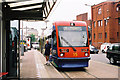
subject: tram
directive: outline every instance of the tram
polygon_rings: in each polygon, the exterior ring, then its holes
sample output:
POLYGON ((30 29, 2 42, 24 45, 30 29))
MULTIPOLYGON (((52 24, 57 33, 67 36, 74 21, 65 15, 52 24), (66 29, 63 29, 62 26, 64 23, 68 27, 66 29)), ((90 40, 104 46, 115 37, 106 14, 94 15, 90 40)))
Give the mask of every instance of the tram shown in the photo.
POLYGON ((88 28, 86 22, 80 21, 58 21, 53 23, 52 39, 51 43, 52 47, 52 51, 51 62, 55 67, 60 68, 75 68, 84 67, 88 67, 88 65, 90 58, 89 41, 89 37, 88 28))

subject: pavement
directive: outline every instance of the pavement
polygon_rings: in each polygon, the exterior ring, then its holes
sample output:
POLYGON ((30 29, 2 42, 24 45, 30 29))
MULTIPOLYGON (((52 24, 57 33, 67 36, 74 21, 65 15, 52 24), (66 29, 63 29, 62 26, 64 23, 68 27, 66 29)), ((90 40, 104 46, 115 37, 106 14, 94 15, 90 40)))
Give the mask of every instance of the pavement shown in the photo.
POLYGON ((97 79, 98 80, 102 79, 103 80, 102 78, 105 78, 109 80, 113 79, 113 80, 118 78, 118 71, 119 73, 118 67, 112 65, 97 61, 93 60, 90 60, 89 65, 89 67, 87 67, 86 66, 85 71, 78 70, 72 71, 73 70, 68 71, 60 72, 55 69, 57 68, 55 68, 51 65, 49 66, 45 65, 46 61, 45 62, 45 57, 38 51, 33 49, 31 50, 30 50, 24 53, 24 57, 23 55, 21 58, 20 66, 21 65, 20 71, 21 71, 20 73, 21 77, 20 75, 21 80, 39 80, 48 78, 52 80, 54 79, 69 78, 69 77, 72 78, 82 78, 80 79, 85 78, 85 79, 88 78, 88 79, 91 78, 92 80, 96 79, 95 80, 97 79))
POLYGON ((35 80, 35 79, 42 78, 65 78, 51 65, 49 66, 45 65, 46 61, 45 60, 45 56, 44 58, 43 53, 42 55, 39 51, 35 50, 31 49, 33 50, 30 50, 24 53, 24 57, 23 55, 21 58, 20 66, 21 64, 20 72, 21 70, 20 74, 20 78, 27 79, 27 78, 31 78, 35 80))

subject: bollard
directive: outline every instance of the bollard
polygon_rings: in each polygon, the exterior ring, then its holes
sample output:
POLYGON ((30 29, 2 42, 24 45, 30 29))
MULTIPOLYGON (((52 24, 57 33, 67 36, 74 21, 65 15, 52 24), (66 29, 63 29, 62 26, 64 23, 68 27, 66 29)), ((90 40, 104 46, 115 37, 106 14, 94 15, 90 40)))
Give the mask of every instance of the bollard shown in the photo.
POLYGON ((21 44, 21 56, 24 56, 24 46, 25 45, 21 44))

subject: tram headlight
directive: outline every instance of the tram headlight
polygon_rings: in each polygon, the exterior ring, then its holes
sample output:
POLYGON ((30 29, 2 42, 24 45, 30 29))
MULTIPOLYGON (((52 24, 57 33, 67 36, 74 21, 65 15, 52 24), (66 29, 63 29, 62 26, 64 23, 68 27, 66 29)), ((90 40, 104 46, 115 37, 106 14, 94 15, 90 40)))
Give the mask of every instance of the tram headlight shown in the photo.
POLYGON ((88 53, 85 53, 85 56, 88 56, 88 53))
POLYGON ((64 53, 60 53, 60 56, 63 57, 64 55, 64 53))

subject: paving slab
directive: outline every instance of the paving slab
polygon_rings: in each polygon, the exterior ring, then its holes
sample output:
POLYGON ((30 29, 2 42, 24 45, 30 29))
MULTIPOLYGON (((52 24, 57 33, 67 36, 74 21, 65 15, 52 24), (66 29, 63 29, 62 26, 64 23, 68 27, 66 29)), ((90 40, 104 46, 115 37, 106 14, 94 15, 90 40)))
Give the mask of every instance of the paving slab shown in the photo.
POLYGON ((45 60, 45 56, 44 58, 43 54, 42 54, 38 51, 33 49, 31 50, 30 50, 24 53, 24 56, 22 57, 21 64, 21 73, 20 71, 21 78, 27 78, 25 79, 29 78, 33 79, 32 78, 34 79, 43 78, 65 78, 51 65, 49 66, 45 65, 46 61, 45 60))

